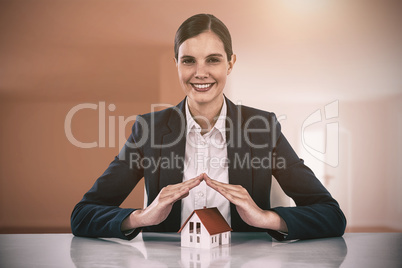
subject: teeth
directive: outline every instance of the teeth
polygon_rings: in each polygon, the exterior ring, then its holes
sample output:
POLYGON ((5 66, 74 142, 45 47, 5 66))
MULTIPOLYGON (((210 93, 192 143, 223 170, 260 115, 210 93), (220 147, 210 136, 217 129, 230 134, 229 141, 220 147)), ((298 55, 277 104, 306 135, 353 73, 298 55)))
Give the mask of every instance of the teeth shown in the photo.
POLYGON ((196 88, 203 89, 210 87, 212 84, 193 84, 196 88))

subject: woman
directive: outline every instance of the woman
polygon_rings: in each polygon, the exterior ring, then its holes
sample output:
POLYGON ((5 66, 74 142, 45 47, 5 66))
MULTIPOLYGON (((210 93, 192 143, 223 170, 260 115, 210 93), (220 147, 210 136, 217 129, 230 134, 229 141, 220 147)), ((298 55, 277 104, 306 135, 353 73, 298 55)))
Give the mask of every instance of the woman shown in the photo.
POLYGON ((236 106, 223 95, 227 77, 233 68, 237 57, 233 54, 230 34, 225 25, 213 15, 199 14, 188 18, 178 29, 175 39, 175 57, 180 83, 187 97, 179 105, 159 112, 138 116, 126 145, 104 173, 75 207, 70 221, 74 235, 97 237, 118 237, 132 240, 140 231, 175 232, 194 209, 217 206, 234 231, 265 231, 277 239, 305 239, 343 235, 347 221, 337 203, 309 169, 297 156, 281 132, 279 123, 274 114, 243 106, 236 106), (141 178, 144 178, 148 198, 147 207, 143 209, 124 209, 118 208, 141 178), (297 207, 270 208, 271 175, 275 176, 285 193, 295 200, 297 207))

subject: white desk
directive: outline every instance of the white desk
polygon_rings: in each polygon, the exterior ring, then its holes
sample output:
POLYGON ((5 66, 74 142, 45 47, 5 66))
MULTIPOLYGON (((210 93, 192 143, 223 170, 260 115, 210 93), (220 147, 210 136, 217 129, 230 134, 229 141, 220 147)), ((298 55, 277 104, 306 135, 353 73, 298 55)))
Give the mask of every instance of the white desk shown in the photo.
POLYGON ((185 248, 180 248, 180 235, 171 233, 145 233, 130 241, 125 241, 117 239, 96 239, 75 237, 71 234, 6 234, 0 235, 0 267, 10 268, 17 267, 148 267, 282 267, 376 267, 384 268, 395 267, 402 267, 402 233, 349 233, 340 238, 333 238, 291 242, 273 242, 269 236, 264 233, 232 233, 232 241, 230 246, 224 246, 208 250, 185 248))

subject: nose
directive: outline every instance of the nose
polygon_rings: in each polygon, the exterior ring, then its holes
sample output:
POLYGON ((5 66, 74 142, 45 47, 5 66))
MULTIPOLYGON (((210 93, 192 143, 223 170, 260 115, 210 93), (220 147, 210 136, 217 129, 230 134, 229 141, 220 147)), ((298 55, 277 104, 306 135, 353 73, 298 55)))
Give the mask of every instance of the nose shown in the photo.
POLYGON ((203 64, 198 63, 196 67, 195 78, 202 79, 207 78, 209 75, 208 68, 203 64))

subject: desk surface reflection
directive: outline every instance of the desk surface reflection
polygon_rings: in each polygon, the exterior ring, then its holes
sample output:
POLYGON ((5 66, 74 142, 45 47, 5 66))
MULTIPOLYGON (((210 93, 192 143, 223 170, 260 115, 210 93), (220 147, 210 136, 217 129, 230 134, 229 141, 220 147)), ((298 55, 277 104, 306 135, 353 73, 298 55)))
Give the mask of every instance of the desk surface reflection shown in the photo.
POLYGON ((180 247, 180 235, 173 233, 143 233, 131 241, 125 241, 118 239, 98 239, 75 237, 70 234, 20 234, 0 235, 0 267, 141 267, 288 267, 312 266, 321 267, 402 267, 400 252, 402 252, 402 233, 363 234, 365 233, 346 234, 342 237, 288 242, 274 242, 266 233, 232 233, 232 240, 230 245, 207 249, 184 248, 180 247))

